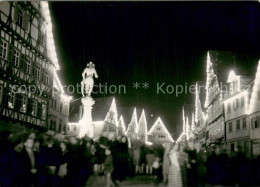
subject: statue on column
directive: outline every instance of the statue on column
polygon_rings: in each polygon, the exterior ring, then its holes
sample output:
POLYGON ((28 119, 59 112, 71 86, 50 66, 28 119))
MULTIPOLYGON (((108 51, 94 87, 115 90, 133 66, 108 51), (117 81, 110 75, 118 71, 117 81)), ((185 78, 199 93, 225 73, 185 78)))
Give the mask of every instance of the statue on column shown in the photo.
POLYGON ((90 97, 93 89, 94 83, 93 75, 96 77, 94 78, 98 78, 98 76, 95 68, 95 64, 91 62, 89 62, 83 72, 82 75, 83 80, 81 82, 81 92, 83 97, 85 97, 85 94, 90 97))

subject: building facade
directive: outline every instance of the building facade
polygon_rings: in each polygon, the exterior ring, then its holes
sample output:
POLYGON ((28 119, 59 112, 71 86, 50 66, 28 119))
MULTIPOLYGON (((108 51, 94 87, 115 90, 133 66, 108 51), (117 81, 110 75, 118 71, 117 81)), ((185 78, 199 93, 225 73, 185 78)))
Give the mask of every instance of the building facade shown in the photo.
POLYGON ((220 144, 225 147, 224 137, 225 133, 224 129, 224 125, 223 104, 222 99, 223 97, 222 86, 218 80, 218 78, 214 71, 213 65, 210 58, 210 54, 208 51, 207 58, 207 68, 206 89, 206 95, 205 104, 204 106, 207 110, 207 115, 206 136, 206 145, 215 144, 220 144))
POLYGON ((250 88, 253 84, 252 80, 248 77, 236 75, 233 70, 229 74, 227 82, 229 87, 229 90, 225 96, 223 101, 224 101, 225 126, 226 137, 227 153, 230 155, 235 152, 235 149, 240 149, 244 152, 249 155, 251 151, 250 148, 250 127, 247 113, 249 105, 249 98, 250 88))
POLYGON ((54 44, 52 29, 51 19, 47 2, 33 1, 35 2, 0 2, 0 30, 1 34, 0 43, 0 111, 1 119, 13 120, 34 128, 48 128, 49 106, 49 102, 52 98, 53 92, 54 75, 57 70, 59 70, 59 66, 54 44))
POLYGON ((174 141, 171 136, 161 119, 160 116, 155 122, 153 126, 151 128, 148 133, 148 141, 154 143, 161 143, 174 142, 174 141))
POLYGON ((259 156, 260 154, 260 61, 259 61, 257 70, 251 95, 250 100, 250 102, 248 112, 248 120, 250 124, 251 128, 250 129, 250 134, 251 146, 252 150, 251 152, 252 156, 259 156))

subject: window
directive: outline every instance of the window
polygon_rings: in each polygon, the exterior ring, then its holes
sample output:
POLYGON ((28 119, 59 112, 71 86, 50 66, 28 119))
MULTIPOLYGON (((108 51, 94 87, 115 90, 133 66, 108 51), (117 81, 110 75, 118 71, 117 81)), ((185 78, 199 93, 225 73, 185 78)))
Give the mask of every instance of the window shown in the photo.
POLYGON ((229 102, 227 108, 227 113, 231 113, 231 104, 229 102))
POLYGON ((236 123, 236 130, 240 130, 240 120, 237 120, 236 123))
POLYGON ((227 132, 232 132, 232 122, 230 122, 229 125, 229 131, 227 132))
POLYGON ((18 67, 19 67, 20 51, 19 53, 19 51, 15 49, 14 52, 14 57, 13 61, 15 66, 18 67))
POLYGON ((14 109, 12 108, 14 108, 15 94, 11 88, 10 91, 8 93, 8 108, 14 109))
POLYGON ((48 86, 49 82, 49 74, 46 70, 45 73, 45 84, 47 84, 48 86))
POLYGON ((258 100, 260 100, 260 89, 258 92, 258 100))
POLYGON ((157 130, 160 130, 160 127, 157 127, 157 130))
POLYGON ((245 107, 244 106, 244 96, 242 96, 241 99, 241 108, 245 107))
POLYGON ((63 131, 62 130, 62 121, 63 120, 59 119, 59 132, 63 131))
POLYGON ((38 101, 34 100, 32 102, 32 110, 31 115, 36 116, 37 108, 37 102, 38 101))
POLYGON ((44 104, 42 104, 42 116, 41 114, 42 119, 45 119, 46 117, 46 105, 44 104))
POLYGON ((7 57, 7 49, 8 47, 7 42, 3 41, 1 42, 0 51, 0 57, 3 57, 1 58, 6 59, 7 57))
POLYGON ((38 65, 36 65, 35 68, 35 74, 37 79, 40 80, 40 73, 41 67, 38 65))
POLYGON ((235 111, 236 110, 239 108, 239 99, 235 99, 233 103, 233 107, 235 111))
POLYGON ((31 70, 31 61, 28 57, 26 60, 26 70, 25 70, 27 74, 30 74, 31 70))
POLYGON ((255 128, 259 128, 259 124, 257 118, 255 118, 257 117, 253 118, 253 127, 255 128))
POLYGON ((60 112, 62 112, 62 102, 60 105, 60 112))
POLYGON ((243 123, 242 121, 243 125, 242 123, 243 129, 246 129, 247 128, 246 123, 246 118, 245 117, 242 119, 243 123))
POLYGON ((23 13, 21 9, 19 9, 18 12, 18 17, 17 24, 21 27, 23 27, 23 13))
POLYGON ((21 101, 20 112, 25 113, 26 111, 27 101, 27 97, 24 95, 21 96, 21 101))

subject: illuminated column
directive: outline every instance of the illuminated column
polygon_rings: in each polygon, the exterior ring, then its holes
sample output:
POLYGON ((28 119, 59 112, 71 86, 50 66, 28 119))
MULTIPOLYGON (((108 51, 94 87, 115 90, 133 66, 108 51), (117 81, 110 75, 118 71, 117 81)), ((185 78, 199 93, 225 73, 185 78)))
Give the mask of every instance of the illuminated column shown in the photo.
POLYGON ((94 136, 94 127, 92 121, 92 109, 95 102, 91 97, 83 97, 81 101, 83 105, 83 115, 82 119, 78 122, 78 124, 80 128, 79 135, 78 135, 80 139, 86 135, 91 138, 95 137, 94 136))

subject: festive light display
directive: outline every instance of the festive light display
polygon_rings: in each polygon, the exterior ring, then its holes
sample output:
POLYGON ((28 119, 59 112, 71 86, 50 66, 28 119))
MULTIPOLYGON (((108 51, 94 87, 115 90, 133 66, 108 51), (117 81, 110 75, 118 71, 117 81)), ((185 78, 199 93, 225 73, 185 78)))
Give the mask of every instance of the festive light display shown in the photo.
POLYGON ((140 139, 145 142, 147 141, 147 123, 145 113, 143 108, 141 115, 140 119, 139 120, 139 124, 138 122, 139 126, 138 133, 140 139))
POLYGON ((250 114, 254 112, 259 111, 259 102, 257 101, 258 99, 258 93, 260 90, 260 61, 259 59, 258 66, 254 82, 254 84, 251 97, 249 106, 248 111, 247 113, 250 114))
POLYGON ((119 127, 123 128, 122 129, 123 134, 125 135, 126 129, 126 128, 122 114, 119 119, 119 127))
POLYGON ((41 1, 40 3, 41 7, 41 11, 45 20, 46 29, 47 41, 46 41, 48 57, 49 57, 54 65, 56 70, 59 70, 60 68, 58 62, 57 54, 56 51, 55 47, 53 34, 52 29, 52 25, 51 18, 49 10, 48 2, 46 1, 41 1))

